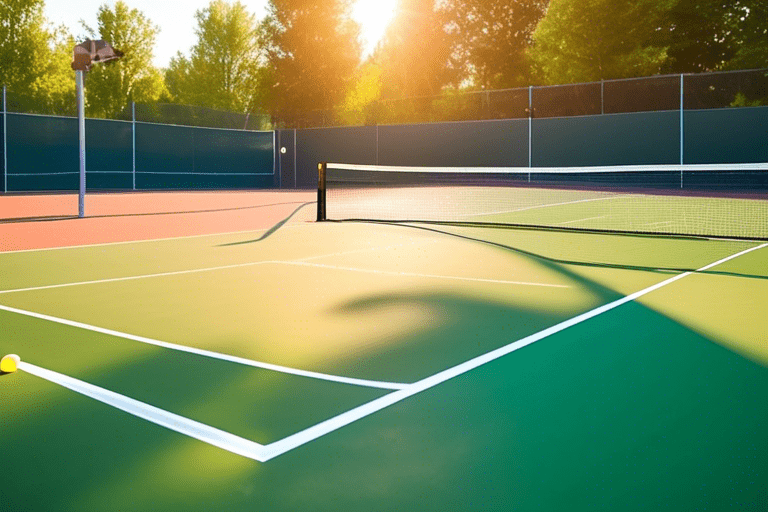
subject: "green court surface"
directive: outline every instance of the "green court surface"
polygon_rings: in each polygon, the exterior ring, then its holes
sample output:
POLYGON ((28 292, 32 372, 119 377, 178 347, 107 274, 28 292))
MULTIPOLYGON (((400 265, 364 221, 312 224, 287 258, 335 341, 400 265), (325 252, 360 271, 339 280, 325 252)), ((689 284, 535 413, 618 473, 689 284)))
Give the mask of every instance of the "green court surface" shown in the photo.
POLYGON ((761 242, 560 232, 452 225, 308 222, 304 217, 271 230, 63 249, 0 253, 0 351, 21 356, 21 370, 0 376, 0 511, 28 511, 482 510, 529 511, 765 510, 768 506, 768 248, 761 242), (155 407, 150 416, 211 427, 226 438, 219 445, 118 408, 118 395, 155 407), (68 377, 111 393, 105 403, 61 385, 68 377))

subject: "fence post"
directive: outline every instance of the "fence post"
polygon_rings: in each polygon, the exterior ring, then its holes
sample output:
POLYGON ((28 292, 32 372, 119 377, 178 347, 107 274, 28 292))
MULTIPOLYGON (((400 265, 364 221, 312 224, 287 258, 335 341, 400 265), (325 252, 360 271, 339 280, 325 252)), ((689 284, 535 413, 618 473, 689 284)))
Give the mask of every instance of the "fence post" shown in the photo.
POLYGON ((132 188, 135 192, 136 188, 136 126, 135 105, 135 101, 132 101, 132 188))
MULTIPOLYGON (((532 166, 532 123, 533 113, 532 94, 532 90, 533 86, 529 85, 528 112, 528 167, 531 168, 532 166)), ((529 171, 528 176, 528 182, 532 181, 531 180, 531 174, 529 171)))
MULTIPOLYGON (((681 166, 684 164, 684 76, 681 72, 680 77, 680 119, 679 123, 680 127, 680 162, 679 162, 681 166)), ((683 171, 681 167, 680 178, 680 188, 683 188, 683 171)))
POLYGON ((7 121, 6 123, 7 115, 7 103, 6 99, 7 89, 6 85, 3 85, 3 152, 4 160, 3 164, 4 174, 4 193, 7 193, 8 189, 7 182, 8 171, 7 164, 7 121))
POLYGON ((78 215, 82 219, 85 215, 86 172, 85 124, 84 109, 84 75, 85 71, 81 70, 76 70, 76 80, 78 115, 79 151, 79 192, 78 205, 79 211, 78 215))
POLYGON ((601 78, 601 115, 603 115, 605 114, 604 105, 604 79, 601 78))

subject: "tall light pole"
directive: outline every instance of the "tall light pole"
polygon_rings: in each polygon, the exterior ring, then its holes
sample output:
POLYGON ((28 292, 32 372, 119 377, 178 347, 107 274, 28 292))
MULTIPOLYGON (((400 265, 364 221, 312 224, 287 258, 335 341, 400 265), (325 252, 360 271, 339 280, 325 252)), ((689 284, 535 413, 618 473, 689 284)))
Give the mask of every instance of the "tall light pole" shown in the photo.
POLYGON ((85 214, 86 167, 85 162, 85 128, 84 105, 84 74, 89 71, 92 65, 99 62, 106 63, 123 57, 123 53, 112 48, 110 44, 102 40, 94 41, 89 39, 73 48, 73 59, 71 66, 76 73, 76 81, 78 112, 79 158, 79 186, 78 217, 83 218, 85 214))

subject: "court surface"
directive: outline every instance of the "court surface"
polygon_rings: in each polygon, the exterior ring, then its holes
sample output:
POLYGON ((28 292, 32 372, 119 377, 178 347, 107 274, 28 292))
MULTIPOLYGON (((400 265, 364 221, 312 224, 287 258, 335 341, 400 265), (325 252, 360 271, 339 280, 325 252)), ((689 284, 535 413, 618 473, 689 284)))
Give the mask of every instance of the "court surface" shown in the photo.
POLYGON ((165 209, 119 211, 120 195, 94 196, 94 218, 77 220, 62 212, 3 214, 0 265, 0 352, 18 354, 22 361, 18 372, 0 375, 0 509, 12 511, 199 510, 541 510, 765 510, 768 504, 768 317, 768 247, 762 242, 564 232, 476 226, 315 221, 311 193, 262 195, 250 193, 218 206, 197 197, 188 205, 160 200, 165 209))

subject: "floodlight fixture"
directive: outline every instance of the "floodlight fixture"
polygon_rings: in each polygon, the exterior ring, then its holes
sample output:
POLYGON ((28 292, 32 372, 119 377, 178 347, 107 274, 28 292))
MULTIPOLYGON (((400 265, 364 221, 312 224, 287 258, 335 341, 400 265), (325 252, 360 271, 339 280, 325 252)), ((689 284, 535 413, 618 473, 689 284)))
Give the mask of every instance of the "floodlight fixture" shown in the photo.
POLYGON ((80 71, 89 71, 94 63, 107 63, 118 59, 124 55, 123 52, 113 48, 109 43, 103 40, 91 40, 89 39, 75 46, 73 50, 73 60, 71 64, 73 70, 80 71))

